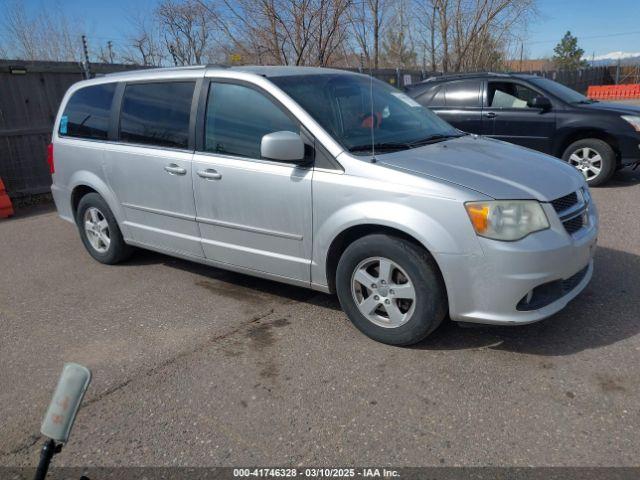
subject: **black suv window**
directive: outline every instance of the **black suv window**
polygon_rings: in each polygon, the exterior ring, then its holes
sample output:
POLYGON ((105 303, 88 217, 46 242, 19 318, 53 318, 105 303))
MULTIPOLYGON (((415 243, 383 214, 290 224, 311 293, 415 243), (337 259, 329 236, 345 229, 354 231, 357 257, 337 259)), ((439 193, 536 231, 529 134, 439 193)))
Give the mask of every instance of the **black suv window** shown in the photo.
POLYGON ((476 80, 464 80, 462 81, 456 81, 446 84, 445 103, 447 107, 481 107, 480 94, 480 81, 476 80))
POLYGON ((124 142, 187 149, 188 145, 190 112, 195 82, 168 82, 164 83, 130 84, 125 87, 120 118, 120 140, 124 142))
POLYGON ((82 88, 75 92, 67 103, 59 125, 59 135, 101 140, 106 140, 108 135, 111 105, 116 86, 115 82, 82 88))
POLYGON ((445 106, 444 95, 445 90, 444 86, 436 85, 436 86, 429 88, 416 99, 423 105, 429 107, 440 107, 445 106))
POLYGON ((504 82, 489 82, 488 87, 488 103, 490 107, 497 108, 507 108, 524 109, 529 108, 529 102, 535 97, 540 95, 537 92, 525 86, 518 83, 504 82))
POLYGON ((255 89, 236 84, 220 83, 211 82, 209 90, 205 124, 205 143, 204 147, 206 151, 252 158, 261 158, 260 149, 262 137, 267 134, 279 131, 301 132, 299 126, 270 99, 255 89))

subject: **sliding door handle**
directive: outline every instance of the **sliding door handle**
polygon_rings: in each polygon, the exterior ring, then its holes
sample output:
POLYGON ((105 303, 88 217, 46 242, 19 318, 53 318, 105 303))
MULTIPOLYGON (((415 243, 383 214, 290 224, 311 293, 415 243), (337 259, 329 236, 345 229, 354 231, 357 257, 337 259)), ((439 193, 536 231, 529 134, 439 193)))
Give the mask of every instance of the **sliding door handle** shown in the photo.
POLYGON ((164 167, 164 170, 168 173, 174 175, 185 175, 188 171, 184 168, 179 166, 179 165, 173 163, 164 167))
POLYGON ((201 170, 197 171, 198 176, 210 180, 218 180, 222 178, 222 175, 215 170, 213 169, 208 169, 204 170, 201 170))
POLYGON ((485 112, 484 115, 485 117, 490 118, 494 118, 498 115, 494 112, 485 112))

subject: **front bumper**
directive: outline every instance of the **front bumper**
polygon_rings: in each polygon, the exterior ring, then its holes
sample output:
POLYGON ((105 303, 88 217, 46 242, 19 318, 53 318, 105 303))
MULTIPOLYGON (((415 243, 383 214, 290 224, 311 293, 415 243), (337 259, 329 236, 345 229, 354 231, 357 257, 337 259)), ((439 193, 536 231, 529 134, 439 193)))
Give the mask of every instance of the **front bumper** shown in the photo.
POLYGON ((625 166, 632 165, 640 162, 640 136, 635 132, 632 134, 618 136, 620 155, 620 165, 625 166))
POLYGON ((483 254, 465 255, 438 255, 437 259, 444 276, 448 294, 451 319, 458 321, 493 324, 525 324, 541 320, 554 314, 563 308, 588 285, 593 273, 593 257, 597 243, 598 218, 595 206, 592 202, 588 211, 588 224, 572 235, 567 232, 550 204, 542 204, 550 223, 550 228, 515 242, 503 242, 479 238, 483 254), (551 282, 560 283, 571 286, 539 308, 524 310, 517 305, 534 289, 551 282), (579 280, 571 283, 572 278, 579 280))

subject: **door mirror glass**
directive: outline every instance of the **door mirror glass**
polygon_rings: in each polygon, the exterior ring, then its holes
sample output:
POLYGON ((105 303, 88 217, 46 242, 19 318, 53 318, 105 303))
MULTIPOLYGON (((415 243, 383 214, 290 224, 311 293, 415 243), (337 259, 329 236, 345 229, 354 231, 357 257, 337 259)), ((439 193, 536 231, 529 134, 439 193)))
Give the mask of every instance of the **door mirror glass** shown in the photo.
POLYGON ((305 147, 300 135, 296 133, 288 131, 280 131, 263 135, 260 148, 261 157, 265 159, 286 162, 299 162, 304 159, 305 147))
POLYGON ((545 110, 547 110, 551 109, 551 104, 550 100, 546 97, 542 96, 536 96, 529 101, 528 104, 529 107, 534 108, 545 110))

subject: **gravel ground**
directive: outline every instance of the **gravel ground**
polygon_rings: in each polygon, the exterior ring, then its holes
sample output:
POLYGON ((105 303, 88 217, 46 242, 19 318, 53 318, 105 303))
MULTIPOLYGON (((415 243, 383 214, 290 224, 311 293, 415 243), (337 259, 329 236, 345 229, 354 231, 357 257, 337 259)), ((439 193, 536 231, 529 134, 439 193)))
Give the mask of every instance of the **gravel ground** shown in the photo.
POLYGON ((39 425, 64 361, 77 361, 93 369, 94 379, 77 420, 71 441, 56 459, 56 466, 113 465, 158 466, 314 465, 337 466, 370 464, 404 466, 453 465, 603 465, 638 466, 640 415, 640 224, 637 211, 640 200, 640 172, 620 171, 608 186, 592 190, 602 217, 595 276, 588 288, 562 312, 540 323, 526 326, 464 328, 449 322, 415 348, 396 348, 375 343, 356 331, 341 312, 335 297, 197 265, 150 252, 140 252, 125 265, 110 267, 98 264, 83 250, 74 227, 58 219, 50 207, 38 206, 0 223, 0 366, 0 416, 2 423, 0 465, 23 466, 36 464, 40 449, 39 425))

